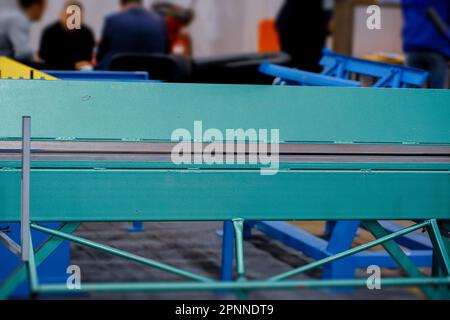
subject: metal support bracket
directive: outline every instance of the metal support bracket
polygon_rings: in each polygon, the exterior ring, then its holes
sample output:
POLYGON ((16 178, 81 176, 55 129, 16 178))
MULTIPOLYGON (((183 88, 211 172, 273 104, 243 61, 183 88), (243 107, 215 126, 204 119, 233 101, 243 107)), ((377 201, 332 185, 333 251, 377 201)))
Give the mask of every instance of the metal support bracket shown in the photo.
POLYGON ((23 262, 28 262, 30 258, 30 244, 31 240, 30 227, 30 174, 31 152, 31 117, 25 115, 22 119, 22 170, 21 193, 21 258, 23 262))

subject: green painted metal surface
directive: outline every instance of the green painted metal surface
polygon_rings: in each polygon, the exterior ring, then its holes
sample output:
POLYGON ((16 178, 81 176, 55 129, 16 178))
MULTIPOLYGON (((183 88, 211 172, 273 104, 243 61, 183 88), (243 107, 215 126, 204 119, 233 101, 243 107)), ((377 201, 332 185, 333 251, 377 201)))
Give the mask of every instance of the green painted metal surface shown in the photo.
POLYGON ((134 139, 169 140, 173 130, 180 128, 193 129, 193 121, 201 120, 205 129, 210 128, 226 129, 253 128, 280 129, 280 139, 284 141, 398 143, 427 143, 450 144, 450 127, 447 122, 450 117, 450 90, 408 90, 345 88, 316 88, 300 87, 158 84, 96 83, 74 82, 17 81, 1 80, 0 85, 0 137, 20 137, 20 124, 22 115, 30 115, 33 120, 33 137, 47 138, 112 139, 134 139))
MULTIPOLYGON (((331 170, 285 170, 273 176, 262 176, 258 171, 242 170, 36 170, 31 172, 31 219, 36 222, 41 221, 119 221, 140 220, 144 221, 167 220, 225 220, 239 218, 254 220, 269 220, 398 219, 402 220, 435 218, 448 219, 450 215, 450 171, 387 171, 331 170)), ((0 171, 0 221, 18 221, 20 216, 20 171, 0 171)))

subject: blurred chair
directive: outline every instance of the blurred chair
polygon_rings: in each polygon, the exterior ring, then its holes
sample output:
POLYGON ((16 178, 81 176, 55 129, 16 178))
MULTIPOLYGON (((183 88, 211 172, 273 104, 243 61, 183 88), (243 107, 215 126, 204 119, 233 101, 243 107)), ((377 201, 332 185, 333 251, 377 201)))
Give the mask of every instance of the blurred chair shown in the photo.
POLYGON ((112 59, 110 66, 110 71, 141 71, 148 72, 153 80, 160 80, 166 82, 189 82, 192 75, 192 60, 184 57, 160 54, 125 53, 117 55, 112 59))
POLYGON ((113 59, 110 66, 110 71, 144 71, 149 73, 152 79, 168 82, 207 83, 236 84, 272 84, 271 77, 261 74, 258 70, 261 63, 266 62, 279 65, 287 65, 290 61, 290 56, 284 53, 275 53, 261 54, 257 53, 221 56, 211 58, 195 59, 173 55, 130 53, 117 55, 113 59))
POLYGON ((256 53, 220 56, 216 57, 200 59, 196 59, 194 65, 194 76, 192 81, 198 83, 211 83, 234 84, 271 84, 273 79, 265 75, 261 74, 258 70, 261 63, 266 62, 283 66, 289 64, 291 59, 288 54, 280 52, 281 53, 268 53, 264 54, 256 53))

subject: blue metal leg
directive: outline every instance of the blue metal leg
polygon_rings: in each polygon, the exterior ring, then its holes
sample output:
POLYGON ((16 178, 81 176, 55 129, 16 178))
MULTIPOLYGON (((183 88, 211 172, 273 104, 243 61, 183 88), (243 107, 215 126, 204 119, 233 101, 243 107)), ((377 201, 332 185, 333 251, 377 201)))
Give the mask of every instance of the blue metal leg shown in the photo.
POLYGON ((221 272, 221 281, 229 281, 233 280, 233 263, 234 257, 233 259, 234 249, 234 227, 232 221, 225 221, 223 225, 222 253, 221 272))
POLYGON ((250 239, 252 236, 252 231, 254 224, 254 223, 249 221, 245 221, 244 224, 243 235, 244 239, 250 239))
MULTIPOLYGON (((355 274, 355 266, 347 261, 347 259, 342 259, 344 260, 333 262, 328 265, 324 266, 322 278, 325 279, 331 279, 335 280, 344 279, 353 279, 355 274)), ((355 289, 350 287, 346 288, 338 288, 331 289, 332 291, 337 292, 350 292, 355 289)))
POLYGON ((323 235, 325 237, 329 237, 333 231, 334 227, 336 223, 335 221, 326 221, 324 230, 323 235))
POLYGON ((356 234, 358 229, 360 225, 360 221, 339 221, 336 222, 328 242, 327 251, 333 254, 341 252, 346 250, 351 247, 356 234))
MULTIPOLYGON (((331 254, 335 254, 351 248, 354 239, 357 233, 357 231, 360 225, 360 221, 336 221, 329 239, 328 245, 326 250, 331 254)), ((323 269, 323 279, 350 279, 354 277, 355 269, 354 265, 349 264, 344 258, 343 260, 332 263, 323 269)), ((341 292, 346 291, 351 291, 353 288, 341 288, 336 290, 341 292)))
POLYGON ((133 223, 132 221, 132 227, 127 230, 130 232, 135 233, 144 232, 144 229, 143 222, 138 221, 134 221, 133 223))

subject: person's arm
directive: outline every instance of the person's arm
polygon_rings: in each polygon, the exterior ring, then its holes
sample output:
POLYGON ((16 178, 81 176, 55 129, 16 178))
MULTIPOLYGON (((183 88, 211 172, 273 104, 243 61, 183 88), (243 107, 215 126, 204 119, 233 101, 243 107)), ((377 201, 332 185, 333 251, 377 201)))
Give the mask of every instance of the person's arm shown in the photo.
POLYGON ((34 53, 32 49, 29 45, 30 41, 30 25, 28 22, 20 20, 21 19, 16 19, 11 22, 9 29, 8 35, 13 47, 14 54, 14 58, 23 61, 32 61, 34 53))

